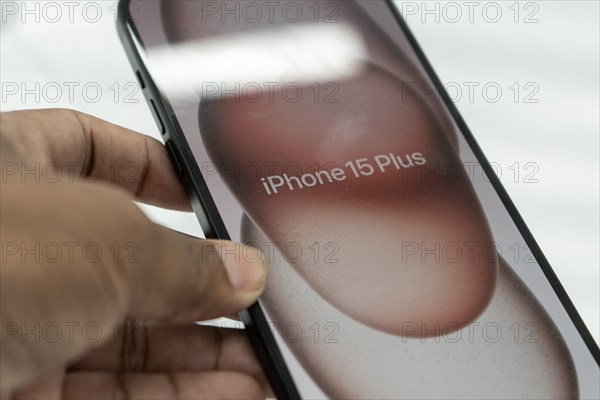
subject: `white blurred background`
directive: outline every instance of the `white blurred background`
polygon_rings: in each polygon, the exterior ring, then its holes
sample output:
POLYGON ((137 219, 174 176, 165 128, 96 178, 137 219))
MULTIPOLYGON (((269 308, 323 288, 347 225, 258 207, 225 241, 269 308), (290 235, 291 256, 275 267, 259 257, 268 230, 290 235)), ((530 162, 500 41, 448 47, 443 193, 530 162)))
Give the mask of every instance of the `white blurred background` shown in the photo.
MULTIPOLYGON (((456 103, 486 155, 500 173, 500 178, 533 233, 597 342, 600 336, 599 207, 600 10, 598 1, 531 1, 468 2, 405 1, 397 3, 417 39, 456 103)), ((66 107, 77 109, 157 138, 159 134, 116 33, 115 22, 116 3, 112 1, 0 1, 0 51, 1 111, 29 108, 66 107)), ((144 210, 157 222, 190 234, 203 235, 194 216, 145 206, 144 210)))

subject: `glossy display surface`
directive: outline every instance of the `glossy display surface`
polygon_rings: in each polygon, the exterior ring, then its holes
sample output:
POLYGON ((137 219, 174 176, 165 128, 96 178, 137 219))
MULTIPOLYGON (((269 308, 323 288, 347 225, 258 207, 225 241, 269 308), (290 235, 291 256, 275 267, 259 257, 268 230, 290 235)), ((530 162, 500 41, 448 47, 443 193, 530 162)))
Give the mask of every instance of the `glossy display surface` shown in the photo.
POLYGON ((262 248, 272 266, 263 304, 300 392, 306 397, 413 398, 417 397, 538 398, 570 398, 598 394, 598 369, 536 263, 500 258, 497 252, 524 242, 488 181, 471 178, 461 164, 476 159, 439 99, 431 98, 432 86, 384 2, 282 2, 299 8, 303 17, 292 24, 283 13, 259 22, 207 14, 206 1, 150 2, 140 10, 138 29, 147 50, 149 72, 170 101, 230 235, 262 248), (335 9, 335 21, 315 21, 314 5, 335 9), (303 96, 290 96, 289 87, 303 96))

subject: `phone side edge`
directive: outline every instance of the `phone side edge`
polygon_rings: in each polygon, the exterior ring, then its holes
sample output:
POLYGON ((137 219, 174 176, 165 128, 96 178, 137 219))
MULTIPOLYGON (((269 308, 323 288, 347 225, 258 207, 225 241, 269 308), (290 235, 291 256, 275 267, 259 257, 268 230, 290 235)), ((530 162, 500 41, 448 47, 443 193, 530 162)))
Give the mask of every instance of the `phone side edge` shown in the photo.
POLYGON ((444 103, 478 161, 497 194, 539 265, 546 278, 550 284, 596 362, 600 367, 600 350, 580 315, 541 249, 509 195, 494 171, 474 136, 446 91, 443 84, 435 72, 398 9, 390 0, 385 0, 430 79, 433 83, 444 103))
MULTIPOLYGON (((173 123, 174 113, 165 111, 168 102, 161 94, 144 65, 130 34, 130 29, 137 33, 130 14, 130 0, 120 0, 118 7, 117 30, 119 38, 132 68, 140 73, 148 90, 143 91, 147 103, 153 98, 156 111, 165 127, 163 138, 165 142, 169 141, 176 147, 174 156, 181 167, 181 174, 180 179, 189 197, 196 215, 207 238, 224 239, 230 239, 207 186, 178 124, 173 123)), ((277 398, 294 400, 300 398, 298 391, 279 349, 259 302, 255 303, 239 313, 241 319, 245 326, 249 340, 277 398)))

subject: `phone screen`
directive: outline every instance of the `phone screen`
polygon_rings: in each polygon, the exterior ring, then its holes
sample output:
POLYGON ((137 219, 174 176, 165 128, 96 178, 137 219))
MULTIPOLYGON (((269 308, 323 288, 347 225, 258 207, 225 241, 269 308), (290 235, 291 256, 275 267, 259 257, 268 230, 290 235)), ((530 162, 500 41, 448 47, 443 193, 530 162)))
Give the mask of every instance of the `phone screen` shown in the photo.
POLYGON ((132 23, 141 56, 170 116, 184 135, 177 142, 188 149, 207 186, 215 206, 210 216, 225 228, 231 239, 259 247, 270 265, 267 288, 259 302, 302 398, 599 398, 599 367, 581 334, 582 322, 568 313, 548 278, 555 279, 539 252, 530 250, 527 229, 516 224, 510 205, 459 116, 444 100, 413 42, 398 20, 394 4, 381 0, 280 1, 147 1, 131 3, 132 23))

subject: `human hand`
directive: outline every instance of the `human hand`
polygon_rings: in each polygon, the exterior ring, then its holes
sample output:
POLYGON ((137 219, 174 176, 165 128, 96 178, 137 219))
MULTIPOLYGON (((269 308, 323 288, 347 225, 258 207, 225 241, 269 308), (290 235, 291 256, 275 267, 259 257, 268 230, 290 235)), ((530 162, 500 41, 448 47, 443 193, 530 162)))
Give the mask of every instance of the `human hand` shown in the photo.
POLYGON ((177 179, 163 146, 156 140, 87 115, 69 110, 44 110, 0 113, 0 160, 2 164, 1 225, 2 258, 0 267, 1 313, 1 333, 0 392, 3 399, 72 398, 166 399, 171 398, 264 398, 269 392, 268 384, 242 331, 199 326, 191 323, 234 313, 252 304, 261 292, 266 281, 266 265, 258 251, 232 242, 196 239, 170 230, 149 221, 131 200, 182 210, 189 209, 187 198, 177 179))

